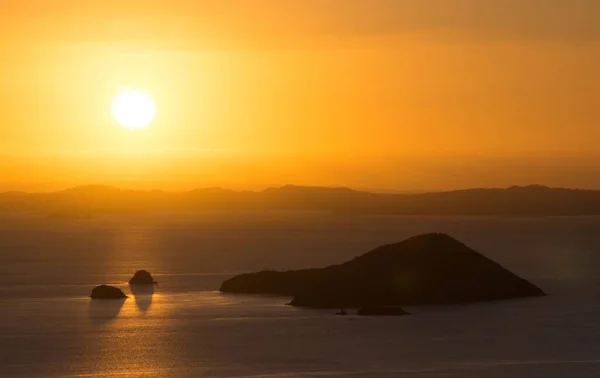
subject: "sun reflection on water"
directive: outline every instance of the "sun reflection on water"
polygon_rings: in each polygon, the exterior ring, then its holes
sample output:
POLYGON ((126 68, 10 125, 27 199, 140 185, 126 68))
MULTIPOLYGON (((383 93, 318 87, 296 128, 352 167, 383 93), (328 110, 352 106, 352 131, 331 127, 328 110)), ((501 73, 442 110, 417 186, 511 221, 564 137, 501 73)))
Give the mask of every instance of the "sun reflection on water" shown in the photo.
POLYGON ((166 370, 171 368, 175 357, 168 333, 156 331, 163 328, 170 321, 168 315, 169 307, 165 302, 165 297, 152 287, 140 288, 131 287, 131 291, 127 291, 129 284, 122 287, 129 296, 126 300, 117 301, 109 300, 91 300, 89 313, 91 321, 89 325, 95 336, 86 346, 86 366, 94 365, 95 376, 100 377, 120 376, 125 375, 135 377, 159 377, 167 375, 166 370))

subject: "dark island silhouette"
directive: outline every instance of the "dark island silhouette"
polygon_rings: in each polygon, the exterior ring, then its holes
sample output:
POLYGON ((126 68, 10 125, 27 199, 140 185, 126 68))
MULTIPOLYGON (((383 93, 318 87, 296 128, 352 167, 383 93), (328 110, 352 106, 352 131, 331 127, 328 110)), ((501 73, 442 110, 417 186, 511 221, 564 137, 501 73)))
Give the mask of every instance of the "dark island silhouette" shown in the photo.
POLYGON ((414 237, 395 244, 385 245, 345 263, 320 269, 308 269, 283 272, 269 271, 238 275, 224 282, 219 290, 228 293, 274 294, 293 296, 290 305, 311 308, 364 308, 364 313, 386 312, 386 306, 423 305, 441 305, 540 296, 546 295, 541 289, 449 236, 444 234, 428 234, 414 237))
POLYGON ((535 185, 502 189, 474 189, 440 192, 404 194, 374 193, 343 188, 309 187, 289 185, 277 188, 268 188, 260 192, 243 191, 239 192, 217 188, 200 189, 175 193, 161 191, 125 190, 107 186, 92 186, 83 186, 52 193, 34 193, 14 192, 0 193, 0 211, 37 213, 56 218, 87 219, 99 214, 136 213, 158 211, 238 211, 242 210, 259 211, 263 210, 290 211, 298 210, 325 211, 340 213, 426 215, 600 215, 600 191, 558 188, 535 185))
POLYGON ((120 289, 116 287, 105 285, 101 285, 94 288, 90 296, 93 299, 122 299, 127 298, 127 295, 120 289))
POLYGON ((153 285, 157 283, 149 272, 145 270, 138 270, 134 275, 129 281, 128 283, 131 285, 153 285))

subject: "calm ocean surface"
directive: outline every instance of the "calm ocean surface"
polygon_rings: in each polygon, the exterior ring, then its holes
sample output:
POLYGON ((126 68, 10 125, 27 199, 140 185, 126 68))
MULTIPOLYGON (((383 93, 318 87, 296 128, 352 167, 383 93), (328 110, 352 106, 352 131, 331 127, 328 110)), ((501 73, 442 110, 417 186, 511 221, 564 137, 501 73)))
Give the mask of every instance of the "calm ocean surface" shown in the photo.
POLYGON ((160 214, 104 217, 88 220, 65 220, 0 214, 0 377, 345 377, 599 377, 600 369, 600 217, 501 218, 483 217, 427 217, 338 215, 318 213, 160 214), (344 261, 380 245, 425 232, 448 233, 548 291, 549 297, 454 307, 407 308, 414 315, 394 318, 335 317, 331 311, 304 310, 285 306, 289 298, 225 295, 217 292, 220 282, 236 273, 265 269, 316 267, 344 261), (149 269, 160 283, 153 292, 132 293, 126 282, 137 269, 149 269), (87 297, 93 287, 100 284, 120 285, 130 296, 126 301, 92 301, 87 297))

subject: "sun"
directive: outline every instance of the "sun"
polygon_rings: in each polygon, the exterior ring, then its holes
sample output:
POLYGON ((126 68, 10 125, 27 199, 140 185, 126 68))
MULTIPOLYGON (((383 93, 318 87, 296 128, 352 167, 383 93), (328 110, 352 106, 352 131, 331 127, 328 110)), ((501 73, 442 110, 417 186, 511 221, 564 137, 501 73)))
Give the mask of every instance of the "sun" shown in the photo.
POLYGON ((138 90, 127 90, 116 95, 112 102, 111 108, 111 112, 116 121, 123 127, 127 129, 142 129, 151 123, 156 118, 156 105, 152 97, 146 92, 138 90))

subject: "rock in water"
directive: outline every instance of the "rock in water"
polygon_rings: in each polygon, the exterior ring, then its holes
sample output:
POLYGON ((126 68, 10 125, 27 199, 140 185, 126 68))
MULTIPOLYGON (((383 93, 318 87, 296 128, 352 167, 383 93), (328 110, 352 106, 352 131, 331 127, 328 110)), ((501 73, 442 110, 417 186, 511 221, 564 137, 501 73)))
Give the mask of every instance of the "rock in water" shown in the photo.
POLYGON ((127 295, 120 289, 116 287, 104 285, 102 285, 93 289, 90 297, 93 299, 120 299, 127 298, 127 295))
POLYGON ((400 307, 396 306, 367 306, 360 308, 357 314, 364 316, 396 316, 406 315, 410 314, 400 307))
POLYGON ((129 281, 129 284, 136 285, 151 285, 156 283, 153 278, 151 274, 148 271, 144 270, 138 270, 134 275, 129 281))
POLYGON ((224 282, 220 290, 224 292, 277 294, 294 296, 290 305, 315 308, 358 308, 370 306, 435 305, 497 300, 546 295, 541 289, 449 236, 444 234, 428 234, 414 237, 395 244, 385 245, 345 263, 324 268, 283 272, 262 272, 237 276, 224 282))

